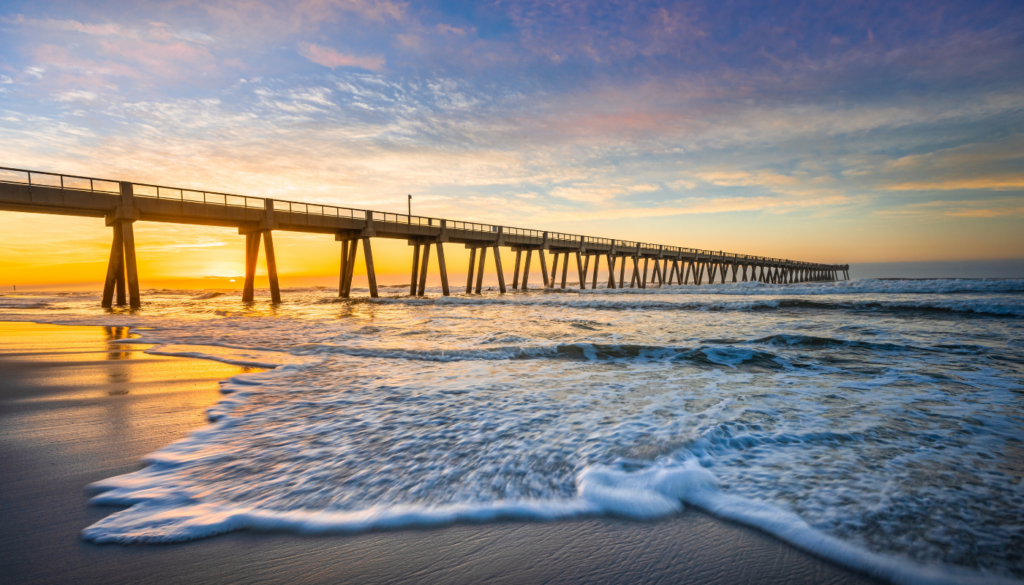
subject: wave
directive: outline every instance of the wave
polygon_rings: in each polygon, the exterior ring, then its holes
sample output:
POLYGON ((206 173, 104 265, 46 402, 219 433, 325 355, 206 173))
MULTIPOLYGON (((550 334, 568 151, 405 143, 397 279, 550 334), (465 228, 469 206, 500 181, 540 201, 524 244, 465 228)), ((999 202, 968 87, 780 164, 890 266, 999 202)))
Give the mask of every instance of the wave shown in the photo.
POLYGON ((227 295, 229 293, 218 291, 210 291, 191 297, 192 300, 204 300, 216 298, 227 295))
POLYGON ((789 295, 883 294, 950 294, 973 293, 1024 293, 1024 279, 933 279, 911 280, 879 279, 854 279, 856 280, 814 283, 774 284, 755 282, 691 285, 672 285, 642 289, 614 289, 600 288, 596 290, 577 291, 592 294, 711 294, 744 295, 782 294, 789 295))
POLYGON ((654 465, 636 472, 605 465, 586 466, 578 475, 576 498, 545 500, 512 500, 430 506, 410 504, 384 505, 355 510, 279 510, 240 505, 206 503, 196 494, 180 493, 129 475, 94 483, 89 488, 102 492, 90 501, 95 504, 131 506, 82 530, 82 539, 97 543, 173 543, 189 541, 240 530, 286 532, 313 535, 360 533, 371 530, 442 526, 456 523, 507 520, 547 521, 582 516, 605 515, 637 520, 650 520, 677 515, 687 504, 718 517, 759 529, 806 551, 862 573, 891 582, 936 585, 973 583, 996 584, 1021 583, 1015 580, 990 576, 963 568, 921 564, 903 558, 874 553, 821 532, 792 513, 771 504, 721 492, 718 479, 692 459, 678 464, 654 465))
POLYGON ((320 304, 346 303, 351 304, 390 304, 454 306, 494 305, 563 307, 615 311, 653 310, 658 311, 762 311, 794 309, 907 312, 943 314, 970 314, 1001 317, 1024 317, 1024 301, 979 301, 975 299, 959 301, 947 300, 932 301, 918 300, 897 301, 879 300, 832 300, 826 301, 803 298, 781 298, 734 300, 703 299, 685 300, 608 299, 583 295, 578 298, 566 298, 562 292, 538 295, 518 295, 506 297, 435 297, 419 298, 399 297, 331 299, 318 299, 312 302, 320 304))

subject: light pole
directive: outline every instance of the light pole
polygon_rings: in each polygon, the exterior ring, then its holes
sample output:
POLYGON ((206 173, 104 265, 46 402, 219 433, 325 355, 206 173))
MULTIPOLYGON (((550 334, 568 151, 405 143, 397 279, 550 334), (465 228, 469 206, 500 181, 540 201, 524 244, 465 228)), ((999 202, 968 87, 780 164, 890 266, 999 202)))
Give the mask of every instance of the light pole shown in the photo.
POLYGON ((409 194, 407 195, 408 199, 408 213, 410 220, 411 218, 411 194, 409 194))

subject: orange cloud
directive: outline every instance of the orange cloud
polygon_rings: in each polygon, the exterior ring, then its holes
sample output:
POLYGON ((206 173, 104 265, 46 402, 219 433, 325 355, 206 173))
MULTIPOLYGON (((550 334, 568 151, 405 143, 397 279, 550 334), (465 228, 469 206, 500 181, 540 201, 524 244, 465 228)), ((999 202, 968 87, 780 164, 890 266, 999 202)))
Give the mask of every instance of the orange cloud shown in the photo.
POLYGON ((935 181, 929 181, 907 182, 885 186, 881 189, 893 191, 926 190, 1015 190, 1024 189, 1024 173, 1015 175, 993 176, 987 177, 943 179, 935 181))

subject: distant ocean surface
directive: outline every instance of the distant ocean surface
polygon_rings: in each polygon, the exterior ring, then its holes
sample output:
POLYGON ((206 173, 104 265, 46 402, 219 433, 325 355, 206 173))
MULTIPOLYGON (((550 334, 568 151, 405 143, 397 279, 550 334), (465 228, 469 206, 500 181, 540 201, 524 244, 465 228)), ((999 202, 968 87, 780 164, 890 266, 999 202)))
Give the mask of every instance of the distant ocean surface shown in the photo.
POLYGON ((83 530, 84 539, 97 542, 178 542, 243 529, 336 533, 505 518, 548 519, 604 514, 644 520, 674 515, 687 505, 761 529, 819 555, 895 582, 994 582, 1024 579, 1024 280, 858 280, 826 284, 767 285, 752 283, 637 290, 557 291, 409 299, 401 288, 384 288, 382 299, 337 299, 330 290, 286 290, 282 306, 272 308, 265 297, 247 309, 236 295, 199 294, 193 291, 148 291, 141 311, 104 313, 95 294, 22 294, 0 296, 0 320, 132 327, 153 353, 198 357, 277 369, 237 376, 223 384, 224 400, 209 412, 213 424, 151 455, 145 470, 95 483, 95 502, 130 506, 83 530))

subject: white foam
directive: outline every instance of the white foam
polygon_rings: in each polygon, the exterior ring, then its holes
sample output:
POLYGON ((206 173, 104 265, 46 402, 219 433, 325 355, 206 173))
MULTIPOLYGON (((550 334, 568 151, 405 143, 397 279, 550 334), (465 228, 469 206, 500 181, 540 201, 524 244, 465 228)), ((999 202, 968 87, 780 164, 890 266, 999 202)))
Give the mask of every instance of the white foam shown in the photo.
MULTIPOLYGON (((184 357, 203 359, 236 365, 273 369, 283 365, 296 365, 314 363, 321 360, 314 357, 304 356, 298 356, 285 352, 269 350, 230 347, 209 345, 205 346, 198 345, 161 344, 147 350, 145 352, 157 355, 184 357)), ((152 343, 152 340, 138 339, 133 341, 137 343, 152 343)))
POLYGON ((375 506, 353 511, 260 509, 252 506, 207 503, 191 494, 174 493, 132 482, 119 481, 121 488, 94 497, 94 503, 132 505, 129 509, 112 515, 81 531, 84 539, 99 543, 171 543, 198 539, 238 530, 295 532, 301 534, 347 534, 372 530, 438 526, 462 522, 487 522, 505 519, 538 521, 604 514, 639 520, 650 520, 678 514, 686 503, 719 517, 760 529, 806 551, 846 567, 895 583, 916 585, 979 584, 1011 584, 1019 581, 946 566, 926 565, 868 551, 816 530, 796 515, 773 505, 721 492, 716 476, 692 460, 680 464, 655 466, 632 473, 600 464, 586 468, 577 477, 578 497, 560 500, 518 500, 431 506, 417 505, 375 506))

